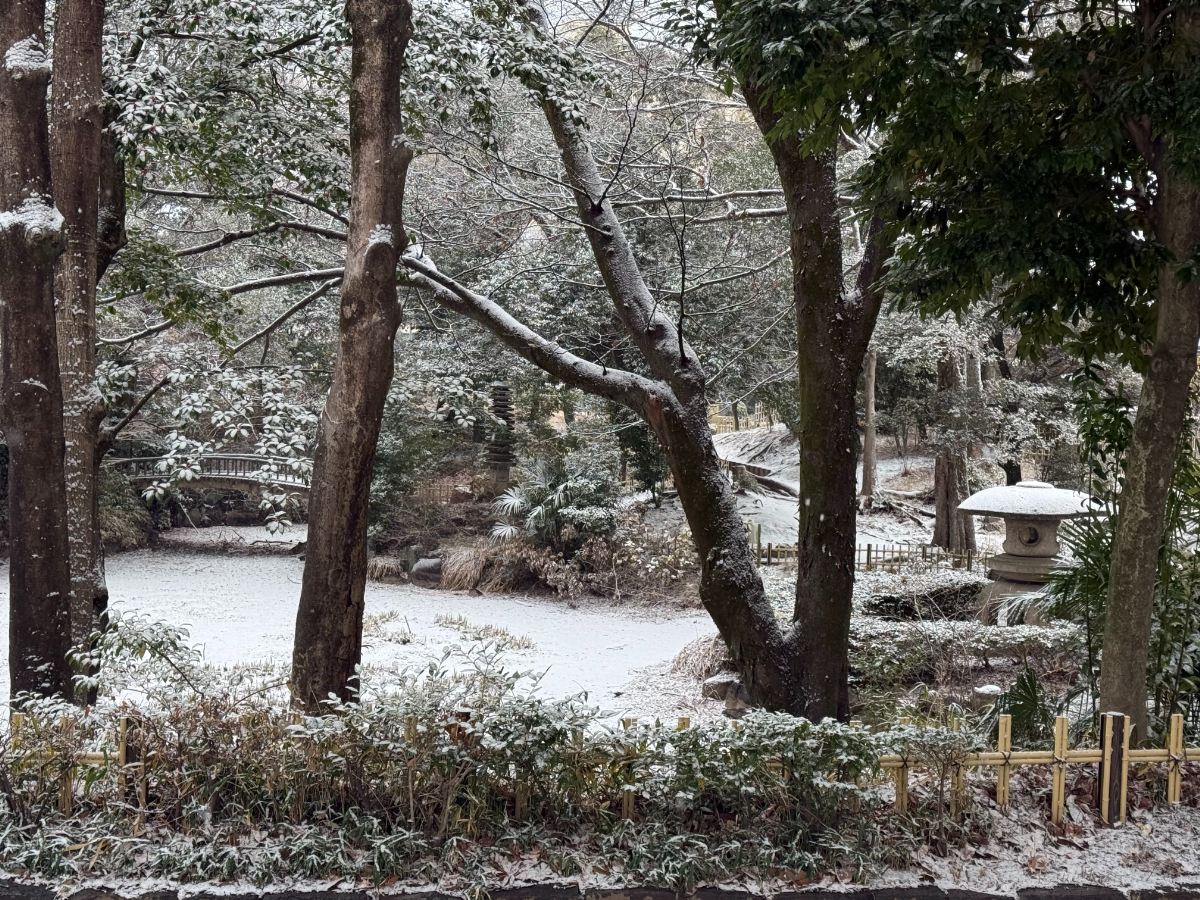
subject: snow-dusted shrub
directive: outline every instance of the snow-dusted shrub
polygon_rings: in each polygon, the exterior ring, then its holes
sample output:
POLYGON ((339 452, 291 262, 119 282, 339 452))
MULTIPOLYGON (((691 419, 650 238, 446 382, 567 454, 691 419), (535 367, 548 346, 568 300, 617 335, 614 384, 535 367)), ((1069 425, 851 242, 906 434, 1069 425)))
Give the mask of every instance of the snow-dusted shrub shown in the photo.
POLYGON ((0 866, 59 878, 78 874, 168 877, 186 881, 226 879, 438 877, 453 873, 467 887, 483 884, 498 852, 514 866, 533 856, 564 877, 596 864, 634 881, 678 888, 740 876, 763 878, 879 856, 880 797, 872 786, 877 740, 863 729, 755 712, 736 727, 722 722, 679 731, 653 724, 622 730, 581 698, 547 699, 535 693, 536 680, 501 669, 491 651, 364 679, 359 704, 331 703, 328 715, 300 718, 289 711, 279 671, 219 670, 204 666, 180 630, 129 618, 100 638, 99 704, 73 715, 71 729, 57 727, 67 707, 36 706, 15 751, 0 759, 0 866), (130 758, 145 760, 144 807, 139 799, 140 770, 116 762, 76 769, 72 814, 59 811, 59 783, 73 753, 113 747, 120 717, 128 717, 130 758), (631 801, 633 821, 621 818, 631 801))
POLYGON ((1082 648, 1081 630, 1074 626, 989 626, 977 622, 936 620, 897 622, 869 616, 853 616, 851 623, 851 645, 850 658, 853 677, 860 686, 887 687, 932 679, 945 661, 954 659, 986 661, 1002 657, 1026 663, 1036 662, 1044 664, 1071 658, 1082 648))

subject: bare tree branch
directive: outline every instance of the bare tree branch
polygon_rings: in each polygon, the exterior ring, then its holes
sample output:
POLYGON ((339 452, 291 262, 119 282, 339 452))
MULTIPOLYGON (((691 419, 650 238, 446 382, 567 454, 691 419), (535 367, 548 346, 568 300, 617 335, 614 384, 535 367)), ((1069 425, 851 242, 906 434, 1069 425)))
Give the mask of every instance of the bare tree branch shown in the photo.
POLYGON ((297 302, 266 326, 251 336, 242 341, 228 352, 228 357, 233 357, 246 347, 264 337, 268 338, 275 330, 296 314, 324 295, 333 287, 340 282, 341 278, 332 278, 297 302))

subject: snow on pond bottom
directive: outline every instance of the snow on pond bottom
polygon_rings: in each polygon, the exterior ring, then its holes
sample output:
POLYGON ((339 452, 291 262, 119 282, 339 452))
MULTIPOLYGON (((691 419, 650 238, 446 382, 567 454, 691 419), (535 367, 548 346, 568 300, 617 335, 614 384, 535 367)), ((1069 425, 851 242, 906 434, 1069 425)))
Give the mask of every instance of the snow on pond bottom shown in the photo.
MULTIPOLYGON (((564 696, 587 691, 590 701, 615 714, 642 712, 622 707, 622 687, 634 677, 633 670, 668 661, 691 639, 714 630, 710 619, 703 613, 652 608, 587 605, 572 610, 564 601, 507 595, 477 595, 367 582, 365 613, 377 623, 365 637, 364 664, 391 666, 420 665, 440 657, 445 647, 475 643, 457 626, 436 623, 436 617, 462 617, 472 626, 490 625, 529 639, 535 647, 505 652, 507 668, 545 674, 540 685, 544 696, 564 696), (387 637, 406 630, 412 632, 413 640, 403 645, 387 637)), ((107 574, 112 608, 189 627, 193 641, 202 646, 207 660, 217 665, 264 660, 289 665, 304 562, 291 556, 191 552, 184 550, 146 550, 112 555, 107 562, 107 574)), ((0 703, 8 702, 8 568, 5 562, 0 569, 0 703)))

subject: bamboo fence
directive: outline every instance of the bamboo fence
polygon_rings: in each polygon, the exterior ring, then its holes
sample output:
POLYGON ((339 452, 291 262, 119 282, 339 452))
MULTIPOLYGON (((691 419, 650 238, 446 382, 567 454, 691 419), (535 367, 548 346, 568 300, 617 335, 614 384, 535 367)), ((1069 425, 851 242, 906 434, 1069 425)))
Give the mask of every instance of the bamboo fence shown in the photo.
POLYGON ((719 415, 719 406, 711 403, 708 410, 708 421, 714 432, 719 434, 770 426, 778 420, 769 409, 761 408, 753 414, 739 414, 736 418, 731 415, 719 415))
MULTIPOLYGON (((1014 751, 1011 739, 1011 715, 999 715, 996 750, 963 754, 950 762, 950 810, 955 815, 965 807, 968 768, 995 768, 996 804, 1006 810, 1010 801, 1010 782, 1014 769, 1026 766, 1052 766, 1051 822, 1057 825, 1063 821, 1066 797, 1066 768, 1070 765, 1097 765, 1096 803, 1102 822, 1113 825, 1126 822, 1129 766, 1167 764, 1167 803, 1172 806, 1181 803, 1182 764, 1200 760, 1200 747, 1184 747, 1183 715, 1172 714, 1165 748, 1130 749, 1130 717, 1110 712, 1101 717, 1100 747, 1069 749, 1067 716, 1056 717, 1053 750, 1014 751)), ((135 777, 139 822, 144 822, 147 809, 148 766, 130 743, 130 719, 122 717, 115 732, 116 748, 72 755, 61 772, 58 807, 63 816, 72 814, 77 769, 117 764, 120 795, 127 796, 129 775, 135 777)), ((918 752, 881 755, 877 762, 895 785, 894 808, 897 814, 908 814, 910 804, 910 776, 914 770, 934 770, 938 764, 922 758, 918 752)), ((634 818, 634 762, 636 750, 631 744, 623 749, 620 761, 628 774, 621 801, 622 817, 634 818)), ((29 724, 21 713, 11 715, 12 748, 17 759, 31 757, 20 752, 22 734, 29 724)), ((75 723, 66 717, 56 725, 63 739, 71 738, 75 723)), ((406 722, 406 739, 415 740, 419 723, 415 717, 406 722)), ((636 718, 625 718, 620 721, 626 731, 636 728, 636 718)), ((460 740, 457 724, 446 726, 453 740, 460 740)), ((677 719, 678 730, 691 728, 690 718, 677 719)), ((38 753, 39 762, 54 758, 54 753, 38 753)), ((784 772, 782 759, 771 768, 784 772)), ((742 727, 740 722, 731 722, 730 727, 742 727)), ((520 797, 516 814, 521 815, 520 797)))
MULTIPOLYGON (((1130 765, 1167 764, 1167 803, 1174 806, 1181 802, 1182 763, 1200 760, 1200 747, 1183 747, 1183 715, 1172 714, 1165 748, 1130 749, 1130 717, 1115 713, 1102 715, 1100 747, 1068 749, 1068 718, 1056 717, 1053 749, 1044 751, 1018 751, 1011 748, 1011 715, 999 716, 997 750, 966 754, 955 764, 951 779, 951 805, 961 807, 968 768, 996 768, 996 802, 1003 809, 1008 807, 1010 782, 1013 769, 1024 766, 1048 765, 1052 768, 1051 822, 1061 825, 1065 806, 1066 766, 1076 764, 1098 765, 1096 798, 1101 820, 1107 824, 1122 824, 1127 818, 1128 773, 1130 765)), ((898 813, 907 813, 909 802, 909 776, 912 769, 922 765, 921 759, 901 754, 880 756, 880 767, 891 772, 896 786, 895 807, 898 813)))
MULTIPOLYGON (((855 569, 861 571, 883 570, 896 571, 900 569, 980 571, 986 573, 991 555, 973 551, 953 552, 931 545, 910 543, 890 544, 857 544, 855 554, 855 569)), ((762 542, 762 525, 746 522, 747 536, 758 564, 767 566, 795 561, 798 555, 797 545, 762 542)))

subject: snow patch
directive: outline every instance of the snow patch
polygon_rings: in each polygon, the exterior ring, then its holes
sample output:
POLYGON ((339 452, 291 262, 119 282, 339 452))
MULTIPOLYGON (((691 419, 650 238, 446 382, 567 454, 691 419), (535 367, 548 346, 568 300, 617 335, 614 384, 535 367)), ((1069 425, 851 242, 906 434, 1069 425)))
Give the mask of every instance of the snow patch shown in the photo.
POLYGON ((15 80, 29 75, 40 74, 50 74, 50 64, 42 44, 34 34, 9 46, 5 54, 5 67, 15 80))
POLYGON ((374 227, 369 237, 368 246, 368 250, 373 246, 385 244, 394 247, 394 235, 391 226, 383 224, 379 224, 374 227))
POLYGON ((64 222, 63 217, 55 207, 40 196, 26 198, 17 209, 0 212, 0 230, 5 230, 23 227, 28 234, 33 237, 49 236, 61 232, 64 222))

